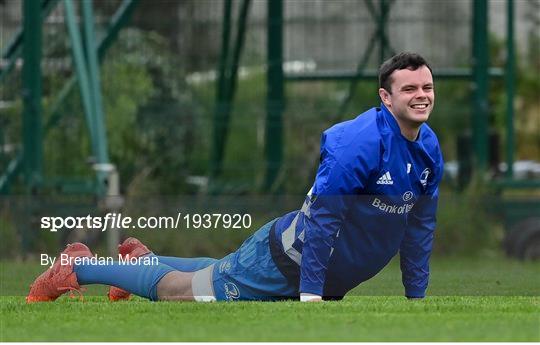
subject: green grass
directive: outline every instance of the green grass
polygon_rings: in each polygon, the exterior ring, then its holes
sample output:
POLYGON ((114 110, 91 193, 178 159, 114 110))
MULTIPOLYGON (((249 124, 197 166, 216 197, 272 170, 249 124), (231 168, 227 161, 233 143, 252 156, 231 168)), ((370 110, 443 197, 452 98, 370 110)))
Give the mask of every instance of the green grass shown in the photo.
POLYGON ((53 303, 25 305, 23 295, 33 277, 40 269, 28 264, 2 263, 2 283, 0 341, 540 341, 540 264, 523 263, 496 257, 487 259, 435 258, 432 264, 432 276, 428 298, 412 302, 403 298, 398 262, 394 261, 378 276, 358 288, 341 302, 310 303, 288 302, 263 303, 259 302, 213 303, 209 304, 160 302, 153 303, 138 298, 128 302, 108 303, 103 295, 104 287, 94 287, 86 295, 84 303, 64 297, 53 303))
POLYGON ((7 298, 2 305, 2 341, 204 341, 416 341, 525 341, 540 340, 539 329, 538 298, 530 297, 435 297, 420 301, 408 301, 398 297, 369 297, 353 296, 344 301, 313 304, 294 302, 278 302, 274 303, 252 302, 203 304, 189 303, 151 303, 141 300, 111 304, 98 297, 88 298, 85 303, 65 299, 60 302, 26 306, 19 298, 7 298))

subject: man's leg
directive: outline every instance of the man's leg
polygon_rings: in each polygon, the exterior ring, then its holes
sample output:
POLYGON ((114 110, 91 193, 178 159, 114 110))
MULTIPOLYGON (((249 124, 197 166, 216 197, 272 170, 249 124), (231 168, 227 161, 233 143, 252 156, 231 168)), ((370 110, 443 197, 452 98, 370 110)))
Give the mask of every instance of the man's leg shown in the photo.
POLYGON ((192 285, 192 281, 194 274, 193 272, 187 272, 173 271, 166 274, 157 284, 157 296, 159 300, 176 301, 180 300, 183 301, 194 301, 192 285))
MULTIPOLYGON (((124 258, 147 257, 157 258, 158 262, 171 267, 178 271, 185 272, 194 272, 205 268, 211 265, 217 261, 216 259, 208 258, 204 257, 200 258, 184 258, 164 256, 157 256, 137 238, 129 237, 118 247, 120 256, 124 258)), ((110 286, 108 293, 109 300, 113 301, 126 300, 130 298, 130 293, 120 287, 114 286, 110 286)), ((166 297, 177 296, 173 291, 168 291, 166 297)), ((186 285, 178 283, 181 285, 178 285, 184 293, 187 293, 183 287, 181 287, 186 285)), ((183 281, 189 278, 187 277, 181 281, 183 281)))
POLYGON ((159 300, 194 300, 191 285, 193 273, 189 272, 180 272, 169 266, 161 263, 155 265, 133 264, 122 264, 116 263, 109 265, 83 264, 73 266, 79 285, 97 284, 114 285, 139 296, 148 298, 154 301, 159 300))
MULTIPOLYGON (((159 282, 157 286, 157 294, 159 300, 175 300, 194 301, 195 299, 192 284, 195 273, 208 267, 218 261, 217 259, 204 257, 196 258, 185 258, 165 256, 157 256, 159 262, 172 267, 177 270, 166 274, 159 282)), ((201 301, 206 300, 210 296, 199 296, 201 301)))
POLYGON ((92 263, 93 254, 83 243, 75 243, 67 246, 61 254, 62 259, 57 260, 54 264, 34 280, 26 299, 27 303, 53 301, 66 292, 75 290, 80 291, 81 285, 98 284, 115 285, 143 297, 153 300, 193 300, 192 278, 199 273, 181 272, 169 266, 158 262, 145 263, 139 262, 135 264, 118 262, 104 264, 92 263), (80 264, 72 259, 80 259, 80 264))

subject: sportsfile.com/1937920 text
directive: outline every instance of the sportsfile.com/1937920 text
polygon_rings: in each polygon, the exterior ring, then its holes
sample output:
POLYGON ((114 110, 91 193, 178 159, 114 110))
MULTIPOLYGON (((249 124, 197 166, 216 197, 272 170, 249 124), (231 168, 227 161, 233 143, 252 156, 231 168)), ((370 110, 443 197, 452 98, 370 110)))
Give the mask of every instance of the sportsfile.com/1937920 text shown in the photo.
POLYGON ((96 229, 94 230, 104 231, 112 229, 222 229, 247 229, 251 227, 252 222, 252 218, 250 214, 207 213, 179 213, 174 216, 159 216, 137 217, 124 216, 120 213, 108 213, 103 216, 95 216, 89 215, 83 216, 53 217, 47 216, 41 217, 41 229, 56 232, 59 230, 96 229))

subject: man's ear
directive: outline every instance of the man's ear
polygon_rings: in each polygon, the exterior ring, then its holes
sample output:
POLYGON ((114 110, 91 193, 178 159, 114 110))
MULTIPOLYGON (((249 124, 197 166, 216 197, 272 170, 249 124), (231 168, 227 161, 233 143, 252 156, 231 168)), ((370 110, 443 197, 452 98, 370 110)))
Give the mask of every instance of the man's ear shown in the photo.
POLYGON ((383 102, 386 107, 390 107, 391 105, 390 98, 390 94, 387 90, 383 88, 379 88, 379 90, 378 90, 381 101, 383 102))

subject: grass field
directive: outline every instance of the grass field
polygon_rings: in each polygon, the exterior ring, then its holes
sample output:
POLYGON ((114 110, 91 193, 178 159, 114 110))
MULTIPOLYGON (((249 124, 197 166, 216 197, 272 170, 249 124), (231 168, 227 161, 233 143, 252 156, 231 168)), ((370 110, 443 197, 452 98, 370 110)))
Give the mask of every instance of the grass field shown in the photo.
POLYGON ((109 303, 104 296, 105 287, 93 287, 86 293, 85 302, 64 297, 53 303, 26 305, 23 297, 28 285, 40 268, 33 265, 2 262, 2 283, 0 341, 540 341, 540 264, 522 263, 498 257, 487 259, 435 258, 432 263, 432 277, 427 299, 410 302, 403 297, 398 262, 394 261, 375 278, 356 289, 341 302, 312 303, 284 302, 267 303, 255 302, 217 303, 208 304, 163 302, 153 303, 138 298, 128 302, 109 303))

